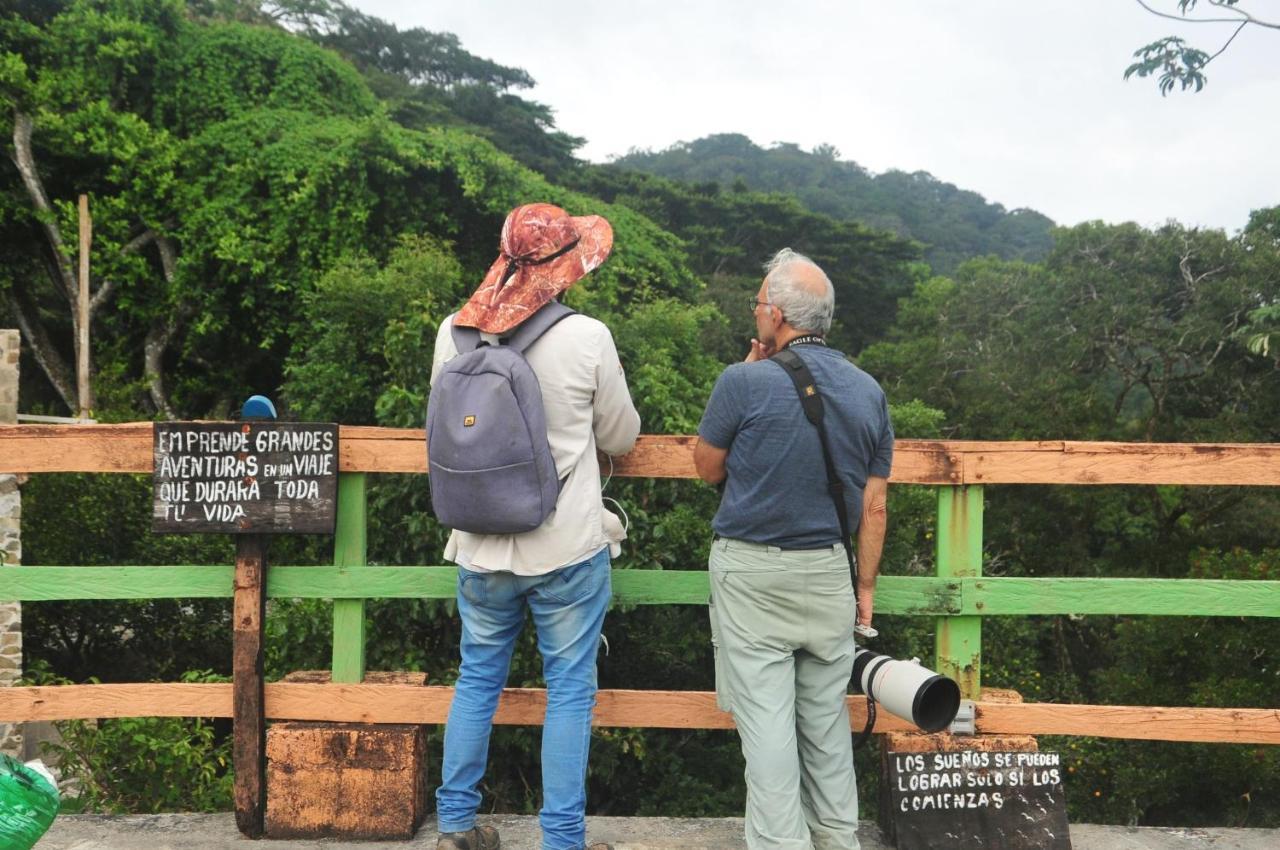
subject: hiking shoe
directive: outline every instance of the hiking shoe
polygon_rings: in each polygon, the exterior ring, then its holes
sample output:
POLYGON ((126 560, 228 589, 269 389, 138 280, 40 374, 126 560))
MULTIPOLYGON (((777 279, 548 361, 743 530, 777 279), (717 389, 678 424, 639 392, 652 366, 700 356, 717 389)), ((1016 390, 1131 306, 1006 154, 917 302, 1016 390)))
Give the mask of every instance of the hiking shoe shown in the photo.
POLYGON ((500 837, 496 828, 489 826, 476 826, 466 832, 440 833, 437 841, 436 850, 499 850, 500 844, 500 837))

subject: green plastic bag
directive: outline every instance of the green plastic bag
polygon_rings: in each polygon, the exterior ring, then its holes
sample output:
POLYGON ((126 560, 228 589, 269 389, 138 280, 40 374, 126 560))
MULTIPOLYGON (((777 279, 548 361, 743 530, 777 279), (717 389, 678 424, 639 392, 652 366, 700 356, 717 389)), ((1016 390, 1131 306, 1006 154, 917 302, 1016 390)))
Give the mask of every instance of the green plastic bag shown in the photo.
POLYGON ((0 846, 6 850, 30 850, 53 822, 59 807, 59 796, 52 777, 38 760, 25 764, 0 753, 0 846))

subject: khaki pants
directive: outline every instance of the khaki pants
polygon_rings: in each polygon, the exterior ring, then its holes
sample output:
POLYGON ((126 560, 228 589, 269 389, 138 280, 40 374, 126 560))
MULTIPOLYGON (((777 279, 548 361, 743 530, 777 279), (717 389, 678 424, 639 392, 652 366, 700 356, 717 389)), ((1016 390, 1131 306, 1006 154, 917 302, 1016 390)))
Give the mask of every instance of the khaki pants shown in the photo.
POLYGON ((854 596, 846 557, 840 545, 828 550, 791 551, 728 539, 713 541, 709 562, 711 585, 710 619, 716 662, 716 689, 720 707, 733 713, 746 763, 746 839, 749 850, 855 850, 858 808, 846 694, 854 661, 854 596))

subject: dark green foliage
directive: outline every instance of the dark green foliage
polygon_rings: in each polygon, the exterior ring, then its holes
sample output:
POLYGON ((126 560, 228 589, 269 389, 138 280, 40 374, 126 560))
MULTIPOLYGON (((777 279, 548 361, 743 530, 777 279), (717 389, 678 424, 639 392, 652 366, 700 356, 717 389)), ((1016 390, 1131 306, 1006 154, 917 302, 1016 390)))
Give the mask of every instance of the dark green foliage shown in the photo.
MULTIPOLYGON (((130 601, 80 601, 27 603, 23 605, 24 665, 44 663, 61 676, 82 682, 93 676, 106 683, 174 679, 189 669, 209 669, 230 673, 230 599, 130 601)), ((203 535, 152 535, 150 480, 139 475, 36 475, 22 488, 24 565, 84 565, 87 570, 100 565, 228 564, 233 561, 234 545, 226 537, 203 535)))
POLYGON ((918 246, 889 234, 808 210, 789 195, 738 190, 725 191, 715 184, 688 185, 611 166, 586 166, 569 178, 580 189, 641 213, 687 241, 690 266, 709 282, 706 298, 744 332, 740 338, 720 339, 733 348, 715 350, 723 359, 738 358, 747 348, 747 340, 755 332, 744 304, 758 289, 763 276, 762 263, 781 247, 788 246, 810 256, 826 270, 836 290, 836 322, 832 337, 852 353, 882 336, 892 322, 897 300, 909 291, 911 276, 910 262, 919 256, 918 246))
MULTIPOLYGON (((376 409, 391 367, 385 351, 389 344, 388 336, 398 333, 412 317, 436 317, 426 328, 429 333, 461 295, 461 269, 447 247, 427 237, 405 238, 384 269, 367 257, 342 261, 318 281, 315 289, 305 294, 297 345, 300 356, 288 365, 284 390, 292 414, 303 420, 337 421, 346 424, 374 424, 376 409)), ((420 371, 415 382, 419 390, 426 386, 428 376, 420 371)), ((433 336, 418 343, 430 345, 433 336)))
MULTIPOLYGON (((232 744, 228 722, 215 723, 203 718, 110 718, 98 721, 62 721, 55 724, 61 741, 42 743, 44 753, 55 758, 64 779, 76 782, 81 791, 71 807, 74 811, 113 814, 179 812, 216 812, 228 810, 233 802, 232 744)), ((183 673, 178 679, 187 683, 229 682, 228 678, 206 670, 183 673)), ((50 675, 46 667, 38 664, 28 681, 34 684, 69 684, 69 680, 50 675)))
POLYGON ((183 27, 179 42, 166 54, 157 71, 163 81, 154 106, 154 122, 183 137, 195 134, 205 127, 235 118, 245 111, 261 109, 299 111, 319 116, 338 115, 354 118, 370 115, 377 110, 377 101, 360 76, 347 62, 283 31, 232 24, 183 27))
POLYGON ((1007 259, 1041 260, 1052 246, 1050 219, 1028 208, 1008 211, 973 192, 961 190, 924 172, 889 171, 877 177, 853 162, 838 160, 838 152, 826 145, 809 152, 786 142, 764 150, 740 134, 722 134, 676 145, 659 152, 634 151, 614 163, 621 168, 638 170, 697 185, 711 182, 726 188, 738 184, 762 192, 785 192, 798 198, 808 209, 842 220, 854 220, 873 228, 886 229, 924 244, 924 257, 938 273, 949 273, 964 259, 991 254, 1007 259))
MULTIPOLYGON (((1277 242, 1268 235, 1272 211, 1261 211, 1238 238, 1169 225, 1159 230, 1089 224, 1058 232, 1056 247, 1043 266, 981 259, 961 266, 955 277, 923 280, 902 307, 890 339, 863 352, 862 364, 882 378, 891 397, 913 395, 945 411, 948 435, 965 438, 1250 441, 1275 441, 1274 363, 1249 351, 1243 324, 1251 313, 1277 299, 1277 242)), ((1280 508, 1272 491, 1257 488, 1085 487, 990 487, 986 495, 984 570, 989 575, 1267 578, 1273 574, 1280 508)), ((1017 689, 1029 700, 1116 704, 1272 706, 1279 697, 1270 621, 1198 617, 1178 618, 995 618, 984 620, 984 684, 1017 689)), ((1072 819, 1150 824, 1273 824, 1280 815, 1272 753, 1256 748, 1069 739, 1054 744, 1066 754, 1070 768, 1067 790, 1072 819)))
POLYGON ((399 123, 415 128, 437 125, 459 125, 487 139, 521 163, 551 177, 576 164, 574 152, 584 141, 556 129, 550 108, 512 94, 509 89, 529 89, 535 82, 525 71, 480 58, 462 48, 456 35, 415 28, 404 30, 334 0, 293 0, 275 3, 281 17, 300 29, 307 37, 341 54, 362 70, 399 123))

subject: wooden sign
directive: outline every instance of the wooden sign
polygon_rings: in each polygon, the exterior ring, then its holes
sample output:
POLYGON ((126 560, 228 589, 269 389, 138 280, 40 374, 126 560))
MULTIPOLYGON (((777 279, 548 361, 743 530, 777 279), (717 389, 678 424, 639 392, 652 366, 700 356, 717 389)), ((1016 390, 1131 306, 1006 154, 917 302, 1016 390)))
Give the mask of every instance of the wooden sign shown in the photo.
POLYGON ((886 753, 889 802, 893 830, 898 850, 926 850, 937 847, 962 850, 1071 850, 1059 754, 1051 752, 990 752, 965 750, 949 752, 896 752, 886 753))
POLYGON ((338 456, 337 424, 257 422, 225 423, 178 423, 157 423, 154 428, 153 531, 160 533, 333 533, 336 519, 338 456))

